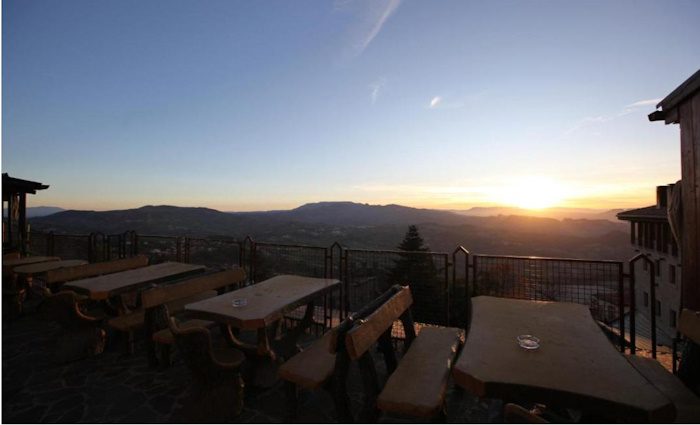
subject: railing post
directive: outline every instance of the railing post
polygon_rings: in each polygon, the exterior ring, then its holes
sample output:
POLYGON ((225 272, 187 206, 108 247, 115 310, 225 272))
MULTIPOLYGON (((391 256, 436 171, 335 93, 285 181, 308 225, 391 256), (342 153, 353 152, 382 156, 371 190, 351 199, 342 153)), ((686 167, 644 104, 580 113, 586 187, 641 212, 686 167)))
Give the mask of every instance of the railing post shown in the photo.
POLYGON ((457 275, 457 261, 456 257, 459 252, 463 253, 465 258, 464 279, 465 279, 464 286, 464 298, 465 302, 464 313, 464 321, 465 329, 468 325, 470 314, 470 302, 469 279, 469 264, 470 252, 462 246, 458 246, 452 253, 452 261, 453 267, 452 271, 453 291, 456 287, 457 275))
POLYGON ((618 266, 619 296, 618 304, 620 321, 620 349, 623 354, 625 351, 625 330, 624 307, 624 279, 623 264, 621 261, 618 266))
POLYGON ((649 260, 650 266, 650 289, 651 307, 650 311, 651 317, 651 332, 652 354, 652 358, 656 359, 656 342, 657 338, 656 327, 656 315, 655 280, 655 265, 653 261, 649 260))
POLYGON ((630 263, 629 268, 630 266, 630 354, 636 355, 636 285, 635 268, 633 263, 630 263))
POLYGON ((446 298, 445 302, 446 320, 446 326, 450 326, 450 322, 451 314, 450 316, 451 304, 451 295, 450 297, 451 288, 449 284, 449 266, 450 268, 449 258, 447 253, 440 255, 443 257, 445 265, 444 276, 445 283, 444 286, 445 298, 446 298))

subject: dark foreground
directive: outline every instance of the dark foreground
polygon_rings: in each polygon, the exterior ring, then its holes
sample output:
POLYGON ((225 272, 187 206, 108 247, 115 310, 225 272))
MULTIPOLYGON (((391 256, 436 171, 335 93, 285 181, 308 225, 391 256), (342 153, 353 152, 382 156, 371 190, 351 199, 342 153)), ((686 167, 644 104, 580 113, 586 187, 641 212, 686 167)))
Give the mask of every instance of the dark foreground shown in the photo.
MULTIPOLYGON (((78 422, 100 423, 105 422, 134 423, 183 422, 182 410, 190 388, 190 373, 182 360, 176 357, 174 365, 168 369, 148 367, 144 347, 137 347, 136 355, 126 355, 119 339, 111 338, 112 343, 102 355, 66 364, 52 363, 52 351, 61 332, 55 325, 40 320, 30 307, 22 317, 11 322, 3 319, 2 334, 2 421, 6 423, 29 422, 55 423, 78 422)), ((277 423, 285 421, 286 413, 283 386, 279 383, 271 389, 246 388, 245 407, 237 422, 246 423, 277 423)), ((448 392, 448 421, 456 423, 473 422, 501 422, 501 402, 479 400, 451 385, 448 392)), ((298 422, 335 422, 332 399, 324 391, 302 392, 298 422)), ((355 369, 351 376, 349 392, 352 402, 359 406, 362 396, 359 372, 355 369)), ((383 416, 381 422, 406 422, 407 418, 395 418, 383 416)), ((384 367, 380 357, 376 355, 379 375, 385 377, 384 367)), ((206 411, 201 411, 201 422, 209 422, 206 411)))

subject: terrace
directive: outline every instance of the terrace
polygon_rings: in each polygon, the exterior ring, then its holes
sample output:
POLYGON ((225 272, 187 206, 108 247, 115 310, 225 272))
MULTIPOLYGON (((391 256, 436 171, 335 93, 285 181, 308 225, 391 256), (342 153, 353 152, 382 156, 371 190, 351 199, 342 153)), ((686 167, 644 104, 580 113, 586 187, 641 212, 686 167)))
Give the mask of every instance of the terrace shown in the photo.
MULTIPOLYGON (((450 422, 553 421, 698 421, 700 404, 693 393, 652 359, 660 359, 672 371, 698 360, 699 318, 697 195, 686 182, 697 182, 697 132, 688 123, 698 122, 699 72, 661 103, 662 109, 649 118, 682 122, 684 214, 681 249, 683 256, 683 298, 686 309, 680 315, 678 330, 686 336, 683 347, 659 350, 655 323, 654 261, 642 252, 628 262, 617 261, 483 255, 459 246, 451 252, 360 250, 334 244, 328 247, 267 243, 248 237, 243 240, 146 235, 136 233, 72 235, 20 231, 20 241, 30 256, 3 258, 3 422, 311 422, 374 421, 382 409, 382 422, 406 422, 405 414, 450 422), (650 337, 638 340, 634 294, 637 285, 648 285, 651 305, 650 337), (191 327, 171 321, 171 313, 184 313, 216 321, 191 327), (645 262, 650 270, 648 283, 636 278, 634 263, 645 262), (330 391, 298 391, 296 386, 311 382, 330 391), (107 318, 98 320, 90 308, 98 306, 107 318), (51 293, 61 285, 77 292, 51 293), (297 341, 306 348, 297 354, 297 341)), ((697 385, 697 374, 684 382, 697 385)))
MULTIPOLYGON (((569 302, 585 305, 618 351, 646 356, 658 355, 670 369, 672 355, 636 347, 621 311, 629 313, 630 274, 628 265, 623 262, 483 255, 472 254, 462 246, 449 253, 349 249, 336 244, 326 247, 263 243, 247 238, 243 240, 141 235, 131 231, 116 235, 67 235, 31 232, 30 255, 78 259, 99 263, 147 254, 150 264, 174 262, 204 265, 213 270, 242 267, 246 272, 250 286, 276 275, 291 274, 323 278, 338 278, 343 289, 326 297, 322 304, 315 307, 312 328, 302 337, 303 345, 307 346, 352 313, 360 310, 391 284, 392 273, 402 261, 433 265, 429 278, 411 284, 414 300, 412 311, 417 326, 466 326, 471 296, 486 295, 516 299, 569 302)), ((125 353, 120 335, 116 332, 109 333, 107 349, 99 355, 67 363, 56 362, 52 350, 61 334, 58 325, 41 319, 36 311, 41 299, 30 296, 20 317, 3 321, 3 388, 4 420, 11 422, 168 422, 191 421, 182 417, 189 396, 189 371, 183 359, 176 355, 172 367, 149 367, 144 335, 137 335, 134 354, 125 353)), ((476 398, 450 381, 446 397, 447 422, 499 422, 503 420, 503 400, 476 398)), ((243 411, 236 422, 278 422, 287 420, 284 386, 279 382, 270 388, 246 387, 243 411)), ((299 409, 299 421, 335 422, 332 399, 323 391, 304 392, 299 409)), ((353 403, 360 404, 364 391, 360 371, 353 369, 349 375, 348 394, 353 403)), ((405 337, 403 327, 397 321, 392 330, 393 345, 402 346, 405 337)), ((304 309, 300 308, 287 315, 284 327, 290 327, 302 317, 304 309)), ((378 355, 373 357, 380 380, 386 380, 386 367, 378 355)), ((406 420, 388 415, 383 420, 406 420)))

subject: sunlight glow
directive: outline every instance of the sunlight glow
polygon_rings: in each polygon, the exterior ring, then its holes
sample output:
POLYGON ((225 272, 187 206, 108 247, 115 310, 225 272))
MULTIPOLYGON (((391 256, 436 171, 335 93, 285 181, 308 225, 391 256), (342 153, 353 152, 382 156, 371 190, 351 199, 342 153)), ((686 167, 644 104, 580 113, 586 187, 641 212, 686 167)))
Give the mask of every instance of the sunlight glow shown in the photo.
POLYGON ((495 190, 494 197, 494 201, 500 204, 510 206, 533 210, 538 210, 560 205, 565 201, 566 195, 563 187, 559 184, 549 179, 541 177, 524 177, 517 180, 511 184, 495 190))

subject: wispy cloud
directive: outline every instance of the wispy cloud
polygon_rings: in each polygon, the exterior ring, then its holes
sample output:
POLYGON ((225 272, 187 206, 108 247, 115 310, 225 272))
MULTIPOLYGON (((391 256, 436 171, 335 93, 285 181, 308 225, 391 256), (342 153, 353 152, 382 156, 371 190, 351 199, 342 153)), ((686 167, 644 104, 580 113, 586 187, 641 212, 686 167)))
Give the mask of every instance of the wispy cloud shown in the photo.
POLYGON ((400 5, 402 0, 336 0, 334 4, 334 11, 339 12, 350 12, 357 16, 348 30, 350 39, 349 56, 354 57, 360 56, 380 33, 385 24, 396 11, 400 5))
POLYGON ((386 79, 384 78, 379 78, 379 79, 370 84, 369 87, 371 90, 370 96, 372 105, 373 104, 375 104, 378 98, 380 93, 383 89, 386 84, 386 79))
POLYGON ((612 121, 616 119, 641 110, 641 108, 651 106, 658 104, 662 100, 659 98, 650 99, 640 100, 629 104, 623 107, 623 108, 615 114, 586 117, 582 119, 577 123, 566 131, 563 133, 568 136, 578 131, 591 125, 605 123, 612 121))
POLYGON ((637 107, 655 105, 659 103, 662 99, 660 98, 654 98, 656 99, 651 99, 641 100, 633 103, 626 106, 626 108, 635 108, 637 107))
POLYGON ((442 97, 440 96, 436 96, 432 98, 429 104, 429 108, 432 109, 433 109, 437 108, 440 104, 442 100, 442 97))
POLYGON ((458 109, 464 107, 465 103, 461 101, 446 100, 443 96, 434 96, 430 101, 427 107, 429 109, 458 109))

